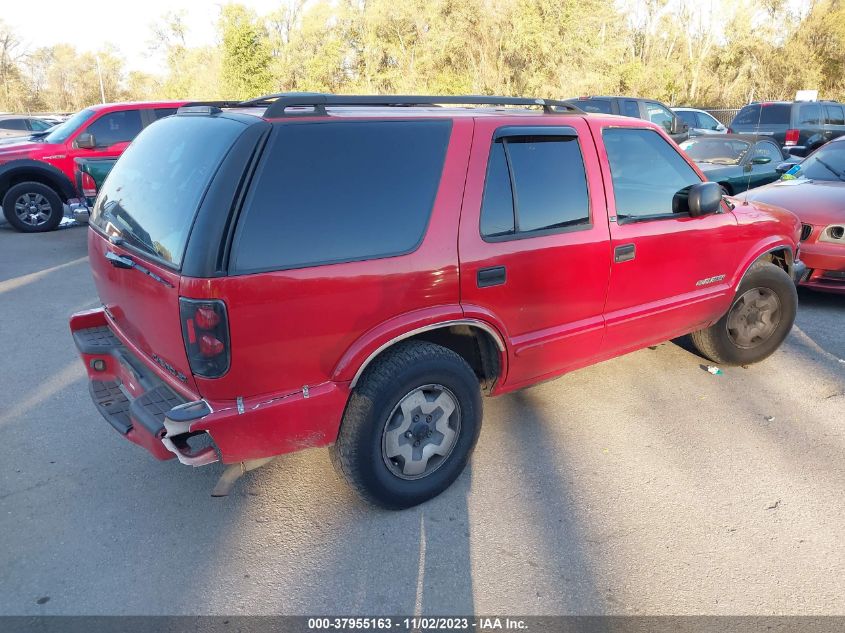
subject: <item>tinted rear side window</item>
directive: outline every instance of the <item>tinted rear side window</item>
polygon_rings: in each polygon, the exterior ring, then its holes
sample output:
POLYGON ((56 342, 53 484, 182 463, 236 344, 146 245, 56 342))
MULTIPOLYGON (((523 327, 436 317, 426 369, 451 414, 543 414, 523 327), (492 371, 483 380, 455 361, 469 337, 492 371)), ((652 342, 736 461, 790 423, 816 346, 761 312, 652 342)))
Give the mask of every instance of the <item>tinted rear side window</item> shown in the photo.
POLYGON ((509 136, 495 142, 491 150, 481 216, 481 234, 486 238, 508 239, 518 235, 589 226, 589 200, 584 165, 577 138, 573 136, 509 136))
POLYGON ((219 117, 186 117, 169 117, 150 125, 137 138, 116 163, 103 186, 92 213, 90 224, 107 234, 123 237, 128 246, 175 266, 180 266, 191 225, 200 202, 218 166, 240 133, 245 129, 242 123, 219 117))
POLYGON ((836 105, 825 105, 824 107, 826 122, 830 125, 845 125, 845 113, 844 115, 842 106, 836 105))
POLYGON ((821 107, 817 104, 802 104, 799 109, 799 125, 821 125, 821 107))
POLYGON ((759 123, 761 125, 789 125, 791 108, 791 104, 768 104, 761 106, 758 104, 744 106, 732 122, 731 127, 754 127, 759 123))
POLYGON ((451 121, 380 121, 366 122, 295 123, 277 126, 266 155, 245 205, 235 240, 232 268, 239 273, 287 269, 324 264, 395 256, 413 251, 422 240, 438 189, 451 130, 451 121))

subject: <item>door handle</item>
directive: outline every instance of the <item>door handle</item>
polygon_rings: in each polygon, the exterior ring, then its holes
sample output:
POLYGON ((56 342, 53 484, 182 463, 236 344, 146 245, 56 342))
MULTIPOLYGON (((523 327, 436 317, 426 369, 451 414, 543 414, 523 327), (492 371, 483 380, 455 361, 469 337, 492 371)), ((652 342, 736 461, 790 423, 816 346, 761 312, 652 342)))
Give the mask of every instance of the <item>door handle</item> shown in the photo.
POLYGON ((106 251, 105 255, 105 259, 110 262, 113 266, 118 268, 129 269, 133 268, 135 264, 133 260, 127 257, 123 257, 117 254, 112 251, 106 251))
POLYGON ((479 269, 477 273, 477 286, 480 288, 502 285, 506 282, 506 268, 503 266, 498 266, 494 267, 491 267, 479 269))
POLYGON ((615 247, 614 252, 614 262, 619 263, 633 260, 635 257, 636 249, 635 244, 626 244, 615 247))

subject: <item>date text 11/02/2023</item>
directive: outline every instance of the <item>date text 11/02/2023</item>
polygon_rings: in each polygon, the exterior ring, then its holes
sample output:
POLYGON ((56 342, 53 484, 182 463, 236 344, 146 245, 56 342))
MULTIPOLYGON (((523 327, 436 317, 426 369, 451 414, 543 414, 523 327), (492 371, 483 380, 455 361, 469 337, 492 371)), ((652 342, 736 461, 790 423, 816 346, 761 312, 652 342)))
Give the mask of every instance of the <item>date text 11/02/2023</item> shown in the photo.
POLYGON ((308 630, 387 630, 394 629, 411 631, 430 630, 471 630, 485 631, 508 630, 524 630, 528 628, 525 620, 506 617, 480 617, 476 618, 458 617, 401 617, 397 618, 385 617, 325 617, 323 618, 309 618, 307 624, 308 630))

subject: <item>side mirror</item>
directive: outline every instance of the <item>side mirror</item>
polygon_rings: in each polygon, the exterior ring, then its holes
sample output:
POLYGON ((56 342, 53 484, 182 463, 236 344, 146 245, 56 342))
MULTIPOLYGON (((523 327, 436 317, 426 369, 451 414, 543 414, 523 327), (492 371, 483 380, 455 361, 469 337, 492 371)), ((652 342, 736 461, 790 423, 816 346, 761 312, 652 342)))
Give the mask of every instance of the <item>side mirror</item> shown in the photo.
POLYGON ((751 159, 751 164, 756 165, 760 165, 767 164, 771 162, 771 158, 764 156, 759 156, 751 159))
POLYGON ((712 214, 717 212, 721 209, 722 195, 722 191, 720 185, 714 182, 701 182, 690 187, 688 191, 688 197, 687 201, 690 217, 697 217, 712 214))
POLYGON ((97 147, 95 138, 93 134, 85 132, 82 132, 76 139, 74 143, 76 148, 85 149, 92 149, 97 147))
POLYGON ((784 174, 795 166, 801 163, 797 161, 785 161, 778 164, 775 168, 776 173, 784 174))

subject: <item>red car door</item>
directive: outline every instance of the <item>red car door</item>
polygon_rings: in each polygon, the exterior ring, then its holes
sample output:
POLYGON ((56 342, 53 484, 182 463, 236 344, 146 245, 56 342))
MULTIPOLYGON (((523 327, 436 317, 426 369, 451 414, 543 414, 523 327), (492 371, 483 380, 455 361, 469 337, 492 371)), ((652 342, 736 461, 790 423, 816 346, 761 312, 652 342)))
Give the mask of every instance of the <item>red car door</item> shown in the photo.
POLYGON ((604 329, 602 313, 610 271, 610 252, 605 200, 595 148, 586 123, 582 117, 543 117, 541 126, 536 118, 527 119, 525 124, 514 125, 514 119, 480 118, 476 121, 460 223, 459 248, 461 302, 465 315, 487 321, 499 329, 507 340, 509 352, 507 376, 497 388, 501 392, 587 364, 599 352, 604 329))
POLYGON ((94 116, 86 125, 68 139, 67 144, 68 150, 66 158, 62 160, 61 168, 70 175, 74 174, 74 158, 115 158, 120 156, 143 127, 141 112, 138 108, 121 110, 110 111, 94 116), (89 134, 94 138, 95 147, 79 147, 80 137, 84 134, 89 134))
POLYGON ((607 191, 613 261, 605 313, 607 331, 603 346, 605 357, 671 338, 709 324, 721 316, 729 306, 732 296, 729 283, 744 250, 736 245, 743 239, 735 218, 725 203, 720 213, 694 218, 683 212, 685 188, 704 180, 666 136, 652 128, 642 128, 640 122, 622 120, 613 123, 589 121, 597 143, 607 191))

